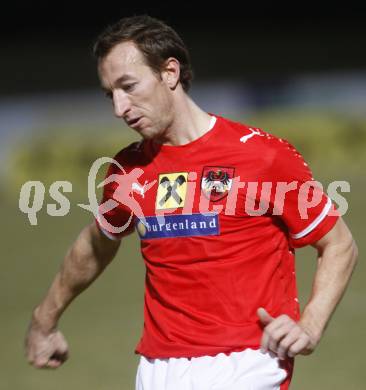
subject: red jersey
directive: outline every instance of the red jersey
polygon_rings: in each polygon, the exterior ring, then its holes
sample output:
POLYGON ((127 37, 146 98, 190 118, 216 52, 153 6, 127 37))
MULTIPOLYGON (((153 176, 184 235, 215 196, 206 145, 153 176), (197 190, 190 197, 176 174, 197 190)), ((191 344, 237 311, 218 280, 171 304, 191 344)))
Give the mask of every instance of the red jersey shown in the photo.
POLYGON ((118 200, 114 209, 99 207, 105 218, 104 223, 99 220, 98 224, 109 237, 118 239, 136 229, 141 239, 141 251, 146 267, 143 335, 135 351, 150 358, 193 357, 238 351, 248 348, 259 348, 263 330, 256 314, 258 308, 263 307, 274 317, 285 314, 298 321, 299 311, 295 274, 294 248, 314 243, 332 228, 338 218, 329 199, 322 191, 305 183, 312 179, 312 174, 301 156, 290 144, 263 131, 217 116, 214 126, 201 137, 187 144, 179 146, 160 145, 151 140, 143 140, 120 151, 114 158, 119 164, 111 164, 106 175, 129 175, 133 172, 130 189, 120 188, 117 180, 105 185, 102 204, 112 199, 118 200), (140 209, 132 214, 133 202, 128 206, 120 199, 127 199, 126 191, 131 193, 129 199, 135 200, 140 209), (109 226, 121 227, 130 219, 128 228, 119 233, 112 232, 109 226))

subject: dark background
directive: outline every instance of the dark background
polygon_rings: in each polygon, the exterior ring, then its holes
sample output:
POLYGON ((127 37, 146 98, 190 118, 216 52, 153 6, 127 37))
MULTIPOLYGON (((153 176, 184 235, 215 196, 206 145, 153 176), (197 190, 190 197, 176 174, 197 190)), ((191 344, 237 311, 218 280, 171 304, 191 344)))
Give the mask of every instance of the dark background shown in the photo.
POLYGON ((334 4, 328 9, 320 9, 319 5, 307 8, 303 5, 280 7, 273 3, 257 5, 231 5, 227 2, 200 9, 187 4, 168 2, 151 6, 127 7, 122 2, 114 3, 100 2, 83 6, 79 3, 38 5, 21 4, 17 2, 13 5, 5 5, 1 13, 0 34, 1 57, 0 70, 1 78, 0 95, 21 93, 90 88, 97 85, 95 65, 91 59, 91 49, 93 41, 105 26, 116 21, 121 17, 144 13, 160 18, 172 25, 181 35, 190 50, 196 79, 201 80, 216 79, 240 79, 257 85, 280 82, 294 74, 306 72, 323 72, 359 70, 365 67, 366 61, 365 40, 366 36, 365 17, 365 6, 353 6, 348 3, 338 7, 334 4))

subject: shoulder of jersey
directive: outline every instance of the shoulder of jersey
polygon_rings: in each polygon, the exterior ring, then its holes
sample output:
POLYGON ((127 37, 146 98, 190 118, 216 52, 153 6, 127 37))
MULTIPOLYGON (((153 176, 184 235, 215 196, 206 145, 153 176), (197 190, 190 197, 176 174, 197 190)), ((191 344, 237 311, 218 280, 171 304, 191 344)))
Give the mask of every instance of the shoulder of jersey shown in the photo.
POLYGON ((229 126, 232 131, 231 137, 230 137, 232 144, 235 143, 239 147, 250 148, 255 147, 258 151, 258 148, 263 148, 264 150, 275 149, 285 149, 290 150, 296 154, 299 154, 293 145, 292 145, 286 140, 276 136, 260 128, 239 122, 237 122, 223 118, 227 126, 229 126))
POLYGON ((121 163, 130 166, 138 165, 142 160, 142 156, 144 155, 144 142, 145 141, 141 140, 132 143, 127 146, 121 150, 115 155, 114 159, 115 159, 121 163))

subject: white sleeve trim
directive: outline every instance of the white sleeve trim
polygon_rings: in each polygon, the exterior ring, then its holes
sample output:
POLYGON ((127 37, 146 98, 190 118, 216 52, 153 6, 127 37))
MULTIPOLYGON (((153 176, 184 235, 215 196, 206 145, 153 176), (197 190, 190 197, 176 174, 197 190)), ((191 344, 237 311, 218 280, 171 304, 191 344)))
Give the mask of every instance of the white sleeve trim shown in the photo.
POLYGON ((331 207, 332 203, 330 198, 328 196, 328 198, 327 202, 322 211, 319 215, 310 225, 300 232, 295 234, 291 234, 292 239, 299 239, 305 236, 315 229, 324 219, 328 213, 331 207))
POLYGON ((100 228, 101 232, 108 238, 114 241, 120 241, 121 239, 121 238, 114 236, 110 233, 101 227, 100 228))

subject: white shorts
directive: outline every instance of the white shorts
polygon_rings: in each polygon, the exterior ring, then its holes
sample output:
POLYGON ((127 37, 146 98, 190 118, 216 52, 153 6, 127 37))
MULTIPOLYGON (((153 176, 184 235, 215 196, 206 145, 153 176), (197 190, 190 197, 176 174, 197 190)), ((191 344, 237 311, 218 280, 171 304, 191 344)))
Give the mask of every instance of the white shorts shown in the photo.
POLYGON ((221 353, 215 356, 205 356, 193 358, 184 358, 152 359, 141 356, 136 375, 136 390, 280 390, 280 385, 286 378, 288 374, 286 370, 280 367, 280 361, 277 356, 271 353, 263 353, 259 350, 246 349, 240 352, 233 352, 229 355, 221 353))

